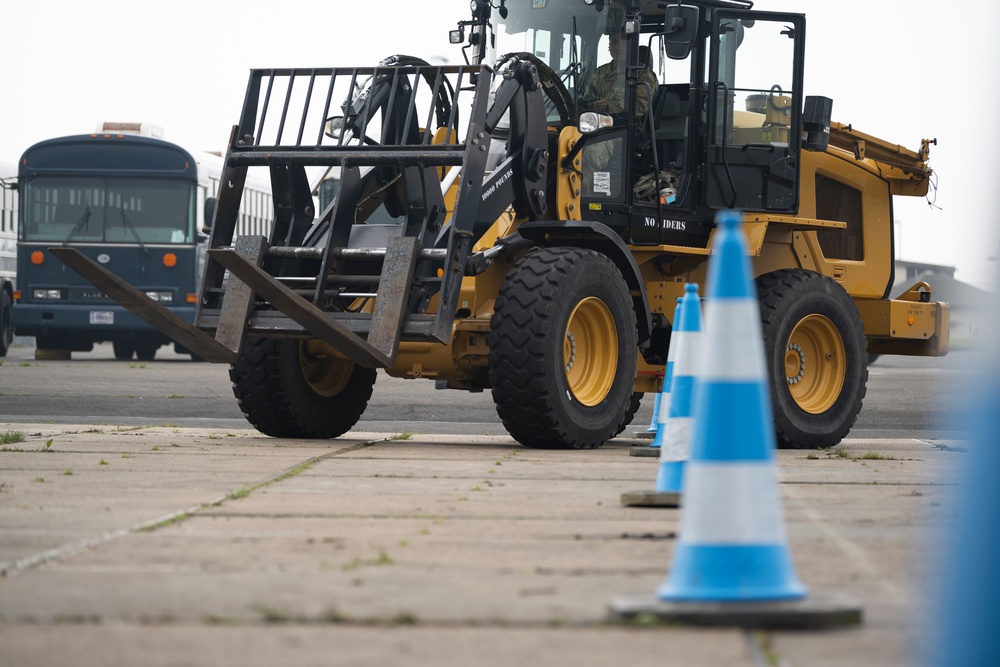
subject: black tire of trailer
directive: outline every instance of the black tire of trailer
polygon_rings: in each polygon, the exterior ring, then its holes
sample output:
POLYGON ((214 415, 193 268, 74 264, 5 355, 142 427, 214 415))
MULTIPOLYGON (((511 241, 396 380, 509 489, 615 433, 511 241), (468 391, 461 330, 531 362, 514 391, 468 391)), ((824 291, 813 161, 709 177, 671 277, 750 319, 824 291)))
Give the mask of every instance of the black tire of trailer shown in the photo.
POLYGON ((134 339, 133 344, 137 360, 142 361, 153 361, 158 350, 161 345, 160 341, 154 337, 143 337, 141 336, 134 339))
POLYGON ((130 338, 112 340, 112 345, 114 357, 118 360, 130 360, 135 353, 135 348, 134 341, 130 338))
POLYGON ((548 449, 588 449, 598 447, 625 429, 633 406, 637 348, 636 320, 631 297, 620 271, 611 260, 597 252, 578 248, 553 247, 534 249, 519 260, 506 277, 496 301, 489 338, 489 373, 496 410, 508 432, 525 447, 548 449))
POLYGON ((13 341, 12 309, 13 305, 11 295, 6 286, 0 285, 0 357, 5 357, 13 341))
POLYGON ((858 309, 846 291, 832 279, 814 272, 800 269, 784 269, 760 276, 757 280, 767 369, 778 448, 824 448, 836 445, 849 433, 862 407, 868 377, 866 340, 858 309))
POLYGON ((367 406, 376 380, 376 370, 359 366, 351 362, 340 362, 341 376, 324 386, 316 376, 311 379, 306 374, 320 362, 306 354, 304 341, 285 339, 264 339, 252 338, 247 341, 239 358, 229 369, 234 394, 247 420, 260 432, 273 437, 313 439, 335 438, 347 432, 357 423, 367 406))

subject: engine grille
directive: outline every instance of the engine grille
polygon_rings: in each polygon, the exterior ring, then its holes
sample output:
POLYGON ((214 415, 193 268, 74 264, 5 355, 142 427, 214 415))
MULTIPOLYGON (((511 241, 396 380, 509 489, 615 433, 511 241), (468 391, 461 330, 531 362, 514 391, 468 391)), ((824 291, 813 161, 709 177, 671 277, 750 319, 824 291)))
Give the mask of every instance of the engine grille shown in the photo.
POLYGON ((828 259, 864 260, 862 197, 859 190, 828 177, 816 175, 816 211, 818 219, 841 221, 847 224, 846 229, 820 230, 817 235, 824 256, 828 259))

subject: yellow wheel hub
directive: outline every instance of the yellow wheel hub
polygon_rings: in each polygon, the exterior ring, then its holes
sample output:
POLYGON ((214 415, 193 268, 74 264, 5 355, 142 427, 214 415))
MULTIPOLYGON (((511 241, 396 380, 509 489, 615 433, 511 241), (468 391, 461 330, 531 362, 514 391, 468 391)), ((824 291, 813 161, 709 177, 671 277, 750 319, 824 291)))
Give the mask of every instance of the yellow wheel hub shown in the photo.
POLYGON ((569 318, 563 342, 563 355, 564 369, 568 385, 574 399, 585 406, 594 407, 604 400, 613 385, 617 369, 618 338, 614 319, 606 304, 596 297, 588 297, 579 302, 569 318))
POLYGON ((333 355, 331 348, 321 341, 309 340, 300 343, 299 363, 304 377, 311 388, 317 395, 328 397, 337 396, 346 386, 354 369, 354 363, 333 355))
POLYGON ((787 385, 793 399, 802 410, 811 414, 821 414, 830 408, 836 401, 843 387, 846 373, 846 355, 842 338, 836 326, 827 317, 817 314, 812 314, 802 319, 791 332, 785 352, 785 372, 787 385))

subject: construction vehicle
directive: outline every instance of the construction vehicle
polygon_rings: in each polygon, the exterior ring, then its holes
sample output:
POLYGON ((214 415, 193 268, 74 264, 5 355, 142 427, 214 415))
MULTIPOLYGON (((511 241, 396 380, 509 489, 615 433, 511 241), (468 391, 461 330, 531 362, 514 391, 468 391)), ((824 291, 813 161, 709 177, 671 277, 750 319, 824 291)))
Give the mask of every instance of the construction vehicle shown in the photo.
POLYGON ((868 354, 944 355, 948 345, 948 304, 933 302, 930 285, 918 283, 896 300, 886 298, 893 283, 893 195, 924 196, 931 181, 928 139, 915 152, 830 121, 832 100, 802 94, 806 19, 800 14, 765 12, 742 0, 472 0, 472 15, 449 34, 466 56, 466 65, 433 65, 412 56, 393 56, 374 67, 252 70, 239 122, 231 134, 194 326, 176 319, 72 248, 50 250, 109 294, 209 361, 228 363, 235 395, 249 422, 266 435, 295 438, 331 438, 350 431, 365 410, 380 368, 393 377, 434 379, 438 388, 491 392, 501 420, 516 441, 534 448, 593 448, 620 434, 636 413, 641 395, 661 390, 674 308, 688 281, 704 285, 717 211, 741 209, 756 274, 778 443, 784 447, 825 447, 838 443, 854 424, 866 391, 868 354), (270 170, 275 218, 267 236, 235 236, 242 185, 250 168, 270 170), (339 173, 339 195, 318 212, 311 179, 316 173, 339 173))

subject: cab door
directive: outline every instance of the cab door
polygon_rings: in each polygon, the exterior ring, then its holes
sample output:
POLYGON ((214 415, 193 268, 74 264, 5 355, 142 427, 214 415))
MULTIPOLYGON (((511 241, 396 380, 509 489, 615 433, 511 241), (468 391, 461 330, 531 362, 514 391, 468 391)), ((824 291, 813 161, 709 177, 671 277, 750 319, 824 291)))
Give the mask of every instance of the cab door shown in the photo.
POLYGON ((745 210, 792 213, 798 210, 798 185, 800 165, 802 90, 805 20, 803 15, 761 12, 719 11, 713 15, 708 77, 708 172, 706 180, 706 202, 710 208, 732 208, 745 210))

